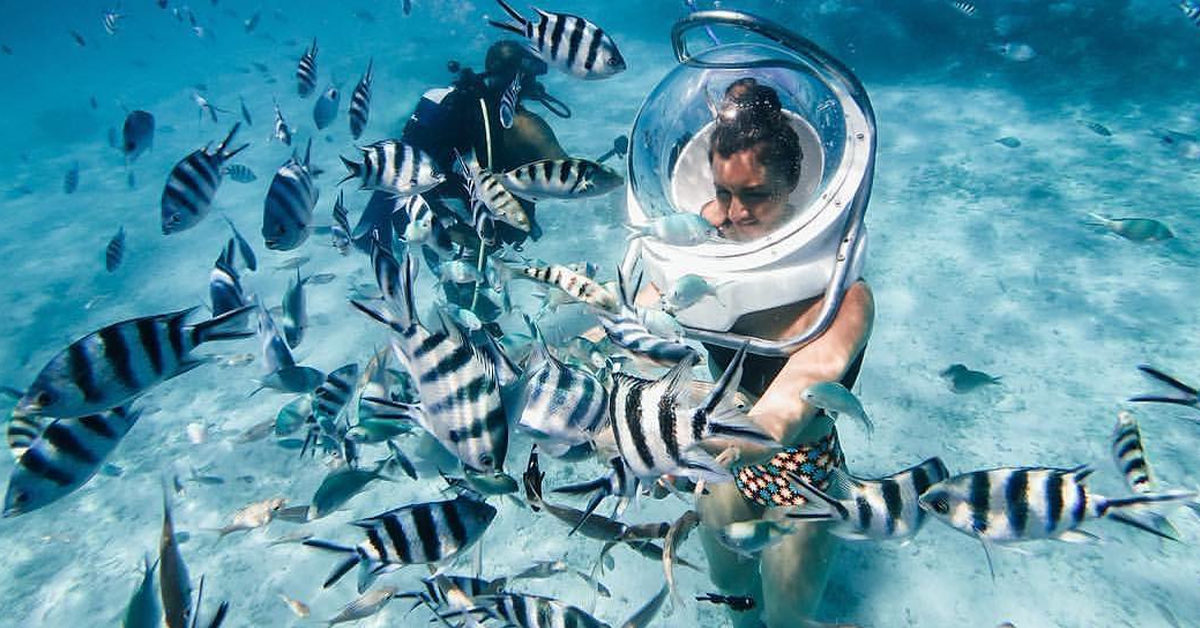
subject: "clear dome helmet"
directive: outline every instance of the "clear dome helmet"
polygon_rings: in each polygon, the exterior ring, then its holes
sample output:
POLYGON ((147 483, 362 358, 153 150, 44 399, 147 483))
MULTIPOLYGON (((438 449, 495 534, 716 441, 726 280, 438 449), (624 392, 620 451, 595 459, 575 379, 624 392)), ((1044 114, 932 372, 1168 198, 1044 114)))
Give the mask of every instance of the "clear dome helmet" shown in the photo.
MULTIPOLYGON (((628 221, 635 228, 678 212, 697 213, 715 197, 709 146, 726 89, 737 80, 749 77, 777 92, 784 117, 799 138, 802 156, 799 181, 788 198, 792 215, 766 235, 743 242, 715 238, 694 246, 677 246, 648 236, 632 240, 620 268, 626 286, 642 273, 666 295, 683 275, 701 275, 714 291, 675 313, 690 338, 732 348, 747 342, 752 353, 784 357, 819 336, 833 321, 847 287, 860 276, 867 245, 863 219, 870 195, 876 143, 874 113, 864 87, 848 68, 806 39, 766 19, 733 11, 695 12, 675 24, 671 37, 678 64, 647 97, 634 121, 628 157, 627 200, 628 221), (778 339, 755 338, 729 331, 742 315, 825 296, 813 325, 795 337, 778 339), (717 43, 711 26, 721 26, 759 36, 759 40, 717 43), (695 53, 688 50, 686 34, 704 28, 717 44, 695 53)), ((621 296, 632 306, 633 293, 621 296)))

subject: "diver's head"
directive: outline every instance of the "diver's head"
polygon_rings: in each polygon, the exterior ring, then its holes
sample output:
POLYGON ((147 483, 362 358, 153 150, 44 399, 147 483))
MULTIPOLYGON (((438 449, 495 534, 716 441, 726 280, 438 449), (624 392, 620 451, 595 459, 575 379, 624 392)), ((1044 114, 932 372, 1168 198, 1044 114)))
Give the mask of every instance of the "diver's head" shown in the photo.
POLYGON ((522 74, 526 83, 532 82, 535 77, 546 74, 548 69, 546 63, 536 56, 525 46, 513 40, 502 40, 496 42, 489 47, 485 59, 485 72, 491 89, 503 89, 509 85, 518 73, 522 74))
POLYGON ((771 233, 795 213, 788 199, 800 180, 802 157, 799 137, 783 114, 778 95, 773 88, 760 84, 753 78, 742 78, 730 85, 720 106, 708 153, 716 199, 704 207, 701 213, 720 230, 722 236, 733 241, 749 241, 771 233))

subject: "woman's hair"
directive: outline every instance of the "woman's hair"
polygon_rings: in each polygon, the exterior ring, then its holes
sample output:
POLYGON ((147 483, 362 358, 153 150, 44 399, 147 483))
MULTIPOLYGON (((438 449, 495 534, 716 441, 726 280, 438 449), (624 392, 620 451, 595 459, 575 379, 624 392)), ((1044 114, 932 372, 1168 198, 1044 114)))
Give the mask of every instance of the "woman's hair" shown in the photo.
POLYGON ((752 149, 765 168, 783 176, 790 187, 794 188, 799 182, 801 163, 803 157, 798 136, 783 112, 778 95, 771 87, 759 84, 755 78, 747 77, 735 81, 727 88, 723 101, 718 108, 716 126, 711 138, 709 153, 710 164, 715 153, 725 159, 738 152, 752 149))

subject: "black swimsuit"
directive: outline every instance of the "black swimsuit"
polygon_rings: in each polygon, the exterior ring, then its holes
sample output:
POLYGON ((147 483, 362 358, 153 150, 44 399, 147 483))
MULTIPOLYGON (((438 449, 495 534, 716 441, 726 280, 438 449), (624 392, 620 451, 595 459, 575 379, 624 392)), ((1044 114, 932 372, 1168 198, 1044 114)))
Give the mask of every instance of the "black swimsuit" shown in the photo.
MULTIPOLYGON (((746 499, 764 506, 792 506, 803 505, 805 501, 784 473, 790 472, 800 476, 817 488, 823 490, 827 488, 830 469, 844 465, 844 457, 834 427, 828 435, 817 440, 786 449, 764 464, 734 468, 736 485, 746 499)), ((748 354, 745 360, 741 387, 761 395, 786 364, 787 359, 748 354)), ((733 350, 713 345, 705 345, 709 352, 710 369, 723 370, 735 354, 733 350)), ((865 347, 855 358, 840 383, 848 389, 852 388, 860 372, 865 351, 865 347)))

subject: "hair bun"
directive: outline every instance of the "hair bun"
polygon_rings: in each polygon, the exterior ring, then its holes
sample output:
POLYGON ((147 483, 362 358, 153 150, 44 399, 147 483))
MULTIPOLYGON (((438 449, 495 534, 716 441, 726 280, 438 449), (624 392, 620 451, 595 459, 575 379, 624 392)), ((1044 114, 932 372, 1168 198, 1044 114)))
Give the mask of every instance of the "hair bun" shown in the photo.
POLYGON ((777 92, 769 86, 760 84, 751 76, 734 82, 727 89, 722 103, 718 111, 718 122, 736 125, 753 125, 758 126, 771 125, 780 122, 782 108, 777 92))

